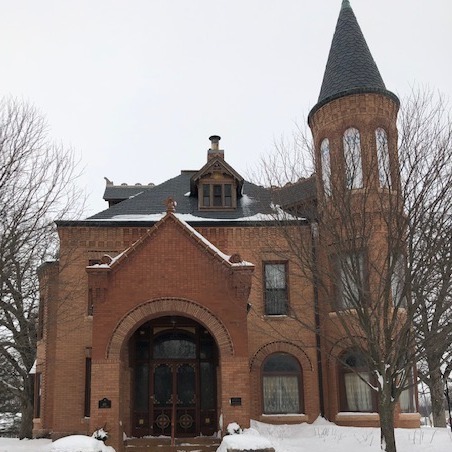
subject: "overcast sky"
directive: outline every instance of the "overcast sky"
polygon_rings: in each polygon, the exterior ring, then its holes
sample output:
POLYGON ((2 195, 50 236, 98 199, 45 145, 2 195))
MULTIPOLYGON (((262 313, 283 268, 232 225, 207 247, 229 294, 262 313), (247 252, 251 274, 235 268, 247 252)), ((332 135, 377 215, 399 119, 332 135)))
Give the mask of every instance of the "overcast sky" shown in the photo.
MULTIPOLYGON (((178 174, 181 169, 198 169, 205 164, 210 134, 220 134, 226 160, 244 177, 260 155, 271 151, 275 140, 283 136, 290 137, 296 123, 305 123, 308 112, 317 100, 330 46, 342 0, 0 0, 0 95, 12 95, 30 101, 47 116, 53 138, 80 152, 85 171, 80 183, 89 191, 88 213, 94 213, 107 207, 102 198, 106 176, 115 183, 159 183, 178 174)), ((452 0, 350 0, 351 4, 388 89, 403 97, 413 85, 428 85, 452 98, 452 0)))

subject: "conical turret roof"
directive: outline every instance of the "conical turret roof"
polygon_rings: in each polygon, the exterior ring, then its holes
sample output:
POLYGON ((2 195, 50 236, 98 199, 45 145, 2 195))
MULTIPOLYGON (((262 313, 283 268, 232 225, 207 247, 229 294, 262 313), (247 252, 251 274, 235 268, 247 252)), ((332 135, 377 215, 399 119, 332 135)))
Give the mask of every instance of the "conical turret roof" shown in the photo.
POLYGON ((310 116, 320 107, 331 100, 351 94, 373 92, 379 92, 390 96, 398 103, 398 98, 386 88, 377 66, 373 58, 354 13, 348 0, 343 0, 341 9, 332 42, 317 105, 311 111, 310 116))

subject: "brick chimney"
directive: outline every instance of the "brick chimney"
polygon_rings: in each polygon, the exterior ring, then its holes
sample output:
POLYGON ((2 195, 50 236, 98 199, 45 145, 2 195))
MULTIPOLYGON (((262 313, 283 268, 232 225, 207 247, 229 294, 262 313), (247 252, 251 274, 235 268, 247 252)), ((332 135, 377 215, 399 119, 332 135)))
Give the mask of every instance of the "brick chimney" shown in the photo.
POLYGON ((213 135, 208 138, 211 142, 211 146, 209 150, 208 151, 208 161, 214 158, 218 157, 224 159, 224 150, 220 149, 219 148, 219 142, 221 138, 221 137, 217 135, 213 135))

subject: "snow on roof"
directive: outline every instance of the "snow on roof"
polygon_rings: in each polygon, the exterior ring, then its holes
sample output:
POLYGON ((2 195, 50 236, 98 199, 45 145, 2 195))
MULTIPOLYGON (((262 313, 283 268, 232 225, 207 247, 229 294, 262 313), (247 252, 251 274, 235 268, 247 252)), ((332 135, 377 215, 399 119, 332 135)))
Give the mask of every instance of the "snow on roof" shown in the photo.
MULTIPOLYGON (((254 267, 253 263, 245 261, 236 262, 230 258, 234 255, 227 255, 220 250, 194 228, 187 223, 186 217, 191 217, 191 215, 185 214, 177 214, 171 213, 186 229, 216 255, 217 255, 231 266, 236 267, 254 267)), ((99 269, 101 268, 108 269, 124 255, 128 254, 129 251, 137 245, 137 241, 129 247, 113 258, 107 255, 110 259, 110 262, 106 263, 97 263, 86 267, 89 268, 94 268, 99 269)), ((162 213, 161 218, 157 221, 161 221, 167 213, 162 213)), ((153 217, 156 215, 150 215, 153 217)))
POLYGON ((176 218, 194 235, 214 252, 228 262, 233 266, 255 266, 251 262, 243 261, 236 263, 231 262, 231 255, 226 254, 221 251, 202 235, 191 226, 183 219, 178 217, 178 214, 175 214, 176 218))
MULTIPOLYGON (((177 218, 186 222, 190 221, 193 222, 246 222, 262 222, 279 220, 282 221, 288 221, 293 220, 302 221, 306 218, 298 218, 285 212, 278 206, 275 205, 273 207, 275 211, 273 214, 265 214, 259 213, 248 217, 232 218, 225 219, 224 218, 201 217, 191 214, 174 213, 177 218)), ((93 218, 89 218, 84 221, 97 221, 95 222, 103 221, 107 222, 114 221, 140 221, 159 222, 166 214, 166 212, 162 212, 157 214, 132 214, 116 215, 110 218, 99 219, 93 218)))

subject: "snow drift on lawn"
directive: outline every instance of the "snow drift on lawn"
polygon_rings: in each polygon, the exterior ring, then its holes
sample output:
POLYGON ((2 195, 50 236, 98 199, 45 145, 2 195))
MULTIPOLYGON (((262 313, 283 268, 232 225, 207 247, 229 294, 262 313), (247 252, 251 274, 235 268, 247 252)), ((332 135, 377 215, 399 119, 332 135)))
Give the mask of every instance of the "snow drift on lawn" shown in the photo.
POLYGON ((52 452, 116 452, 111 446, 107 446, 101 441, 91 437, 80 435, 72 435, 67 437, 61 438, 52 443, 50 450, 52 452))
MULTIPOLYGON (((243 434, 225 436, 218 452, 223 452, 228 441, 244 449, 251 450, 262 447, 274 447, 276 452, 380 452, 380 430, 375 428, 341 427, 319 418, 313 424, 283 425, 273 425, 252 421, 250 429, 245 429, 243 434)), ((397 452, 452 452, 452 436, 450 430, 445 428, 424 428, 420 429, 396 429, 397 452)), ((0 452, 56 452, 52 448, 57 442, 53 443, 49 440, 23 440, 0 438, 0 452)), ((100 452, 114 452, 113 448, 100 444, 100 452)), ((87 452, 92 450, 78 447, 77 452, 87 452)), ((89 437, 81 437, 88 440, 93 440, 89 437)))

